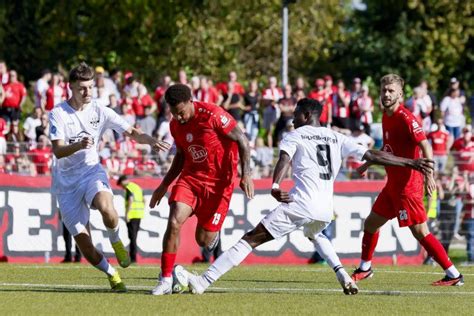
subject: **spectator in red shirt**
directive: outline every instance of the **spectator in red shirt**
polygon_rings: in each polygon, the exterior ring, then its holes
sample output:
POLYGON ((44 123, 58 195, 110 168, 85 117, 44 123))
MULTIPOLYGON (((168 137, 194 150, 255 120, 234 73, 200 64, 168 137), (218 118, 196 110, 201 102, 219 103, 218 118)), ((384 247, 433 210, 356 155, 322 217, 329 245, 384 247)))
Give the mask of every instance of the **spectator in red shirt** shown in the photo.
POLYGON ((374 106, 373 101, 369 94, 368 86, 364 85, 362 88, 361 93, 359 97, 356 101, 354 106, 357 107, 357 111, 359 112, 359 121, 364 127, 364 131, 367 135, 371 135, 371 125, 373 122, 373 118, 372 113, 374 110, 374 106))
POLYGON ((442 117, 437 120, 436 128, 434 131, 428 134, 427 138, 430 142, 433 150, 433 159, 435 162, 434 168, 436 172, 444 172, 446 167, 448 156, 448 149, 452 141, 450 135, 444 127, 443 121, 442 117))
POLYGON ((195 92, 194 97, 195 100, 202 102, 217 104, 218 104, 219 100, 219 93, 215 87, 209 86, 209 83, 207 78, 203 76, 200 79, 200 85, 199 89, 195 92))
POLYGON ((216 84, 216 88, 218 91, 223 97, 223 103, 228 97, 228 88, 230 84, 232 85, 234 94, 238 94, 242 96, 244 95, 245 91, 243 87, 237 80, 237 75, 235 71, 231 71, 230 73, 229 71, 229 78, 228 82, 223 82, 216 84))
POLYGON ((330 98, 330 111, 332 118, 332 125, 338 128, 343 129, 349 129, 349 114, 350 94, 345 88, 344 82, 342 80, 338 80, 337 85, 337 91, 332 94, 330 98))
POLYGON ((12 69, 9 73, 9 82, 3 87, 5 96, 1 110, 1 116, 5 118, 8 122, 14 121, 18 121, 20 117, 21 113, 21 107, 24 103, 26 99, 26 89, 23 83, 19 82, 17 76, 17 72, 12 69))
POLYGON ((29 151, 29 155, 31 160, 36 166, 36 173, 39 175, 50 175, 50 163, 52 156, 51 148, 47 146, 49 142, 47 136, 43 135, 40 137, 36 148, 29 151))
POLYGON ((319 101, 323 106, 322 112, 320 117, 320 121, 321 125, 325 126, 329 123, 331 123, 327 120, 329 119, 328 114, 328 99, 330 95, 331 94, 328 95, 326 89, 325 91, 324 84, 325 84, 324 79, 318 77, 315 81, 315 89, 314 89, 308 94, 308 98, 310 98, 319 101))
POLYGON ((7 145, 5 136, 7 133, 8 125, 6 121, 1 117, 0 118, 0 153, 1 155, 6 154, 7 150, 7 145))
POLYGON ((132 98, 132 105, 134 113, 135 113, 136 119, 141 119, 145 118, 145 111, 144 109, 148 107, 150 108, 150 113, 154 113, 156 110, 156 104, 149 94, 147 93, 146 89, 141 83, 138 87, 138 96, 132 98))
POLYGON ((155 101, 157 105, 158 112, 162 112, 162 105, 164 101, 164 95, 167 89, 170 85, 172 83, 171 81, 171 77, 167 75, 165 75, 160 81, 160 85, 155 89, 154 98, 155 101))
POLYGON ((151 159, 150 155, 147 155, 147 154, 142 156, 142 160, 138 162, 136 168, 136 172, 137 176, 155 176, 160 175, 160 168, 157 163, 157 162, 151 159))
POLYGON ((63 88, 60 84, 60 78, 59 74, 53 74, 53 75, 50 81, 50 86, 46 92, 46 101, 45 110, 47 111, 51 111, 54 107, 55 105, 61 103, 64 99, 65 101, 65 96, 66 94, 63 88))
POLYGON ((451 148, 455 159, 455 163, 458 167, 460 172, 467 174, 474 172, 474 143, 472 135, 471 126, 467 125, 462 129, 462 133, 461 137, 454 142, 451 148))
POLYGON ((350 119, 350 126, 351 130, 359 129, 360 125, 360 113, 359 109, 357 105, 357 100, 362 94, 362 83, 360 78, 356 77, 354 78, 353 79, 352 84, 350 92, 350 107, 349 105, 350 113, 349 115, 350 119))

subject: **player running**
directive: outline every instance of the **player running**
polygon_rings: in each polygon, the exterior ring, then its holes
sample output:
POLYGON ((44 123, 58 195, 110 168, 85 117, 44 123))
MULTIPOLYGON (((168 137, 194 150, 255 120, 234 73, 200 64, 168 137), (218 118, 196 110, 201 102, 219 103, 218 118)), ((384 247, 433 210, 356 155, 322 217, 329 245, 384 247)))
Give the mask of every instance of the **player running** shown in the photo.
MULTIPOLYGON (((445 270, 446 276, 442 279, 433 283, 434 286, 459 286, 464 284, 463 277, 452 263, 442 245, 429 231, 427 224, 427 216, 423 202, 424 186, 428 196, 436 188, 433 172, 427 173, 423 182, 423 175, 408 168, 396 167, 386 167, 388 182, 376 200, 369 215, 364 222, 364 233, 362 241, 362 247, 361 262, 359 268, 354 271, 352 277, 356 282, 373 276, 373 271, 371 267, 371 262, 377 243, 379 235, 379 229, 389 220, 396 217, 400 227, 409 227, 413 235, 420 243, 431 257, 445 270)), ((388 74, 381 78, 381 102, 384 112, 382 121, 384 146, 383 150, 403 157, 415 159, 421 157, 432 159, 432 151, 421 125, 409 110, 402 106, 404 80, 396 74, 388 74)), ((361 171, 365 171, 372 163, 369 161, 361 167, 361 171)))
POLYGON ((344 269, 331 243, 321 232, 331 222, 333 215, 333 188, 335 177, 339 171, 343 158, 350 156, 376 164, 406 166, 427 173, 432 169, 432 161, 425 159, 413 160, 399 157, 380 151, 368 150, 363 146, 357 144, 342 134, 320 126, 319 119, 323 106, 316 100, 306 98, 298 101, 294 114, 294 124, 295 130, 286 135, 280 144, 280 155, 274 171, 271 195, 282 204, 271 212, 251 231, 245 234, 239 242, 220 256, 216 260, 201 276, 189 275, 189 286, 193 293, 201 294, 215 281, 232 268, 239 265, 252 251, 256 247, 271 240, 280 238, 302 227, 305 235, 313 242, 318 252, 335 272, 337 279, 341 285, 345 294, 357 294, 358 289, 355 283, 344 269), (280 189, 280 183, 287 173, 291 161, 295 186, 289 193, 280 189))
POLYGON ((55 106, 50 115, 50 135, 54 154, 57 159, 57 164, 54 170, 53 185, 52 189, 57 195, 61 217, 68 230, 73 236, 82 253, 91 264, 107 274, 112 290, 120 292, 127 290, 118 273, 108 262, 102 253, 94 247, 91 239, 89 223, 90 213, 89 207, 100 211, 120 267, 126 267, 130 265, 130 258, 119 237, 119 228, 118 215, 113 204, 113 196, 106 173, 99 162, 98 149, 98 144, 104 131, 109 128, 129 136, 141 144, 148 144, 155 150, 168 150, 171 145, 156 140, 152 137, 141 132, 132 127, 123 119, 111 109, 100 105, 92 98, 92 89, 94 85, 94 70, 83 62, 70 71, 69 78, 72 95, 70 99, 55 106))
POLYGON ((169 200, 170 210, 167 228, 163 240, 163 252, 161 258, 161 273, 157 285, 152 291, 153 295, 172 294, 172 273, 179 244, 180 229, 187 219, 194 214, 198 219, 195 237, 198 244, 212 251, 219 241, 219 232, 226 216, 234 186, 234 180, 237 174, 237 164, 239 155, 242 175, 240 186, 248 198, 253 198, 254 192, 253 183, 250 176, 250 155, 247 138, 242 132, 236 121, 223 109, 213 104, 192 101, 191 91, 188 86, 181 84, 175 84, 166 90, 165 99, 169 106, 174 118, 170 124, 171 133, 175 140, 177 151, 169 171, 153 194, 150 203, 150 209, 158 204, 167 191, 170 184, 179 176, 178 180, 172 189, 169 200))

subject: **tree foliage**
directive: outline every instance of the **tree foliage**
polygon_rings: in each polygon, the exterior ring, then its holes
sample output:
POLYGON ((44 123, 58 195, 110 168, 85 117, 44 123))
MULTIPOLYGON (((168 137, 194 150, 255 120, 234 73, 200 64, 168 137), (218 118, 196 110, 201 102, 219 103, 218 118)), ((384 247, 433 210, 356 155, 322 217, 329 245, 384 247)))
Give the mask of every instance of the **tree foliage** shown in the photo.
MULTIPOLYGON (((281 0, 220 0, 126 0, 118 1, 96 0, 71 1, 59 0, 18 0, 0 2, 0 57, 29 80, 37 78, 43 68, 67 68, 81 60, 111 68, 119 66, 123 69, 135 71, 150 83, 154 83, 161 74, 168 73, 174 77, 179 69, 186 69, 189 73, 210 75, 217 80, 223 79, 229 70, 236 70, 240 76, 248 79, 280 74, 281 56, 281 0)), ((347 79, 356 76, 377 78, 388 72, 398 72, 413 84, 426 77, 433 86, 445 86, 445 80, 454 75, 466 80, 474 79, 473 1, 449 0, 366 0, 367 10, 358 12, 350 7, 351 0, 299 0, 290 5, 289 69, 291 79, 302 74, 312 81, 315 77, 327 73, 347 79)))

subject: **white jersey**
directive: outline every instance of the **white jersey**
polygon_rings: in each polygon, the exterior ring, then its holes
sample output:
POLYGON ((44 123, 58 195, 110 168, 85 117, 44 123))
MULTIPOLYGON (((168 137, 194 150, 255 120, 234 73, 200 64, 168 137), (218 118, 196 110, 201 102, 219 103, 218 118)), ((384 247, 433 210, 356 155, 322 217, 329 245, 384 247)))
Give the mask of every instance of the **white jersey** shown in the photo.
POLYGON ((57 140, 63 140, 66 145, 80 141, 84 136, 88 136, 94 139, 94 146, 88 149, 82 149, 67 157, 58 159, 56 167, 56 173, 53 186, 57 191, 56 194, 73 192, 80 180, 87 177, 88 173, 93 171, 95 166, 99 165, 98 145, 103 133, 109 128, 114 130, 119 133, 122 133, 130 128, 130 124, 109 108, 99 105, 95 99, 81 111, 77 111, 69 105, 66 101, 59 104, 50 112, 50 137, 52 141, 57 140))
POLYGON ((360 160, 367 150, 367 148, 357 144, 347 137, 340 133, 336 132, 324 127, 317 127, 305 125, 287 134, 281 142, 279 147, 289 155, 292 160, 292 168, 293 178, 295 185, 290 194, 293 201, 289 205, 289 207, 308 214, 314 220, 329 222, 333 219, 333 185, 342 163, 342 159, 350 156, 355 157, 360 160))

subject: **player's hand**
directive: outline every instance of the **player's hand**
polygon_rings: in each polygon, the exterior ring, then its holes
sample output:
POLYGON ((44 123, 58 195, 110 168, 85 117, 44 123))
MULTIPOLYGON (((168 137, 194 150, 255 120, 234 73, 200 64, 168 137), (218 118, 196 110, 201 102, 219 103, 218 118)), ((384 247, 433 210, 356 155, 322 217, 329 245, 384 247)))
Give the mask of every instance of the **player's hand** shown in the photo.
POLYGON ((88 136, 84 136, 81 140, 80 142, 82 150, 83 149, 87 149, 92 148, 93 144, 94 146, 94 141, 92 137, 88 136))
POLYGON ((159 185, 154 191, 151 198, 149 205, 150 208, 153 208, 158 205, 163 197, 166 193, 167 191, 167 187, 165 186, 159 185))
POLYGON ((157 152, 161 150, 161 151, 165 151, 170 149, 171 147, 172 146, 168 143, 163 141, 157 141, 152 144, 151 145, 152 149, 157 152))
POLYGON ((436 188, 436 184, 434 178, 432 174, 428 174, 430 175, 425 176, 425 191, 427 196, 431 196, 433 192, 434 192, 436 188))
POLYGON ((244 192, 248 199, 253 199, 254 195, 254 186, 253 181, 250 176, 251 175, 245 174, 244 174, 241 179, 240 183, 240 187, 244 192))
POLYGON ((413 169, 417 170, 421 172, 426 176, 431 176, 432 179, 432 174, 434 170, 434 161, 430 159, 425 158, 422 158, 414 160, 413 167, 413 169))
POLYGON ((293 201, 290 196, 289 193, 280 189, 272 189, 271 191, 271 195, 278 201, 284 203, 289 203, 293 201))

